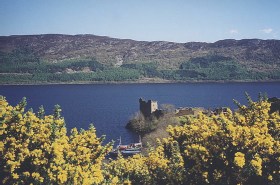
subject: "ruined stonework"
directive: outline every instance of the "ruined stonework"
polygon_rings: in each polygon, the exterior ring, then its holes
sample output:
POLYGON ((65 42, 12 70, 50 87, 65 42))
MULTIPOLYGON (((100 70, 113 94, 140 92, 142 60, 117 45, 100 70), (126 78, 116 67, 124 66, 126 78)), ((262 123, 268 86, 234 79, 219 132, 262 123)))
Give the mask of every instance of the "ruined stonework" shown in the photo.
POLYGON ((147 102, 141 98, 139 100, 140 107, 140 111, 145 117, 149 117, 155 112, 156 112, 157 109, 158 111, 158 106, 157 101, 148 100, 147 102))

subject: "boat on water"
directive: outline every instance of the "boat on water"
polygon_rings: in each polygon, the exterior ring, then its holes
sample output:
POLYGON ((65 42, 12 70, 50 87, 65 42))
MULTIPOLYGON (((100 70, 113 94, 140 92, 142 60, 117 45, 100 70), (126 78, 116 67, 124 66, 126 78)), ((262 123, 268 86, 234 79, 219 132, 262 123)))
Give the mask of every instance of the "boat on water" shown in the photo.
POLYGON ((122 145, 121 142, 121 136, 119 140, 119 145, 110 152, 109 153, 110 156, 113 157, 118 157, 116 156, 121 155, 125 157, 126 157, 141 153, 142 145, 141 138, 139 135, 139 142, 137 143, 133 143, 126 145, 122 145))

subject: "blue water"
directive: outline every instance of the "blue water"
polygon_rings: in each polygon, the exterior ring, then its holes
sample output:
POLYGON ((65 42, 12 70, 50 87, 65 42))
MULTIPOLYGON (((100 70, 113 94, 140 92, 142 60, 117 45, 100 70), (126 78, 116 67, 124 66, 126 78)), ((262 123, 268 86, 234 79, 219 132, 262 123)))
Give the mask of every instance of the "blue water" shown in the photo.
POLYGON ((64 117, 66 121, 66 126, 70 129, 74 127, 87 129, 90 123, 93 123, 97 130, 97 136, 106 135, 106 142, 118 139, 121 135, 124 142, 132 142, 137 141, 138 136, 125 128, 125 126, 131 116, 139 110, 138 99, 141 97, 145 99, 157 100, 159 105, 164 104, 172 104, 176 107, 199 107, 212 108, 224 106, 230 107, 234 110, 236 107, 232 100, 235 99, 244 104, 246 101, 244 94, 245 91, 249 93, 254 100, 257 100, 258 92, 266 92, 269 97, 280 97, 280 82, 275 82, 271 83, 205 83, 171 84, 110 84, 78 85, 25 85, 27 86, 18 85, 0 86, 0 94, 6 97, 10 104, 15 105, 25 96, 28 102, 28 108, 33 108, 34 112, 37 112, 40 105, 43 105, 47 115, 53 112, 54 105, 59 104, 62 108, 64 117))

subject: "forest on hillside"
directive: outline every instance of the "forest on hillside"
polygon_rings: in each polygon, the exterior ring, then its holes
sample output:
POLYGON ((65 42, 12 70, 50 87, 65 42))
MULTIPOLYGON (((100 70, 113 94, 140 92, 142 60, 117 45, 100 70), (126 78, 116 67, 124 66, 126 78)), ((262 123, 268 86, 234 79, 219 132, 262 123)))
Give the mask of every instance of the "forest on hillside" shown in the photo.
POLYGON ((53 62, 44 61, 30 51, 22 49, 23 50, 17 50, 9 54, 1 52, 0 55, 0 84, 14 84, 47 83, 73 83, 77 82, 81 83, 108 82, 127 82, 129 81, 136 82, 142 79, 153 79, 179 82, 194 81, 259 81, 280 80, 280 74, 278 70, 272 71, 253 71, 244 65, 242 65, 231 58, 217 55, 208 55, 201 57, 192 58, 181 63, 178 69, 162 69, 159 62, 150 61, 137 63, 125 63, 119 66, 105 65, 93 58, 65 60, 53 62))

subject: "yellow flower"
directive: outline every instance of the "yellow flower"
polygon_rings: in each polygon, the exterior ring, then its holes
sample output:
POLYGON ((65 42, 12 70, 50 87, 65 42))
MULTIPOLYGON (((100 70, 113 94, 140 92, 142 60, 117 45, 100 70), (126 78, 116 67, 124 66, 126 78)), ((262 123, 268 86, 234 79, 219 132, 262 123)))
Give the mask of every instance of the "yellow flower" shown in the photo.
POLYGON ((30 175, 31 174, 27 171, 22 173, 24 174, 22 175, 29 177, 30 175))
POLYGON ((125 185, 131 185, 131 181, 127 179, 122 183, 125 185))
POLYGON ((202 175, 206 183, 209 183, 208 176, 208 172, 203 172, 202 175))
POLYGON ((235 154, 234 161, 235 165, 241 168, 245 165, 245 155, 243 153, 239 152, 238 152, 236 153, 235 154))
POLYGON ((58 174, 58 179, 60 183, 65 183, 67 180, 67 175, 66 171, 61 171, 59 175, 58 174))
POLYGON ((117 176, 113 178, 111 182, 112 185, 116 185, 119 181, 118 177, 117 176))
POLYGON ((36 172, 33 172, 31 176, 36 179, 38 179, 40 176, 40 174, 36 172))
POLYGON ((14 179, 18 179, 19 177, 20 176, 16 173, 12 173, 13 180, 14 179))
POLYGON ((257 155, 256 155, 253 160, 252 159, 250 163, 253 168, 254 172, 258 175, 261 176, 262 174, 262 159, 257 155))
POLYGON ((0 152, 4 151, 4 144, 1 140, 0 143, 0 152))

